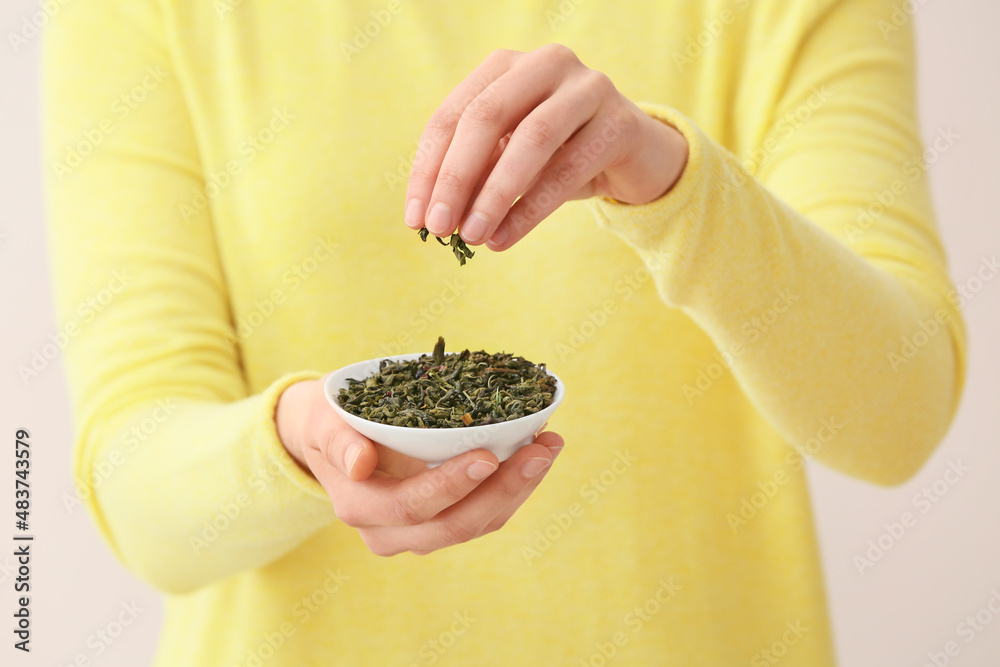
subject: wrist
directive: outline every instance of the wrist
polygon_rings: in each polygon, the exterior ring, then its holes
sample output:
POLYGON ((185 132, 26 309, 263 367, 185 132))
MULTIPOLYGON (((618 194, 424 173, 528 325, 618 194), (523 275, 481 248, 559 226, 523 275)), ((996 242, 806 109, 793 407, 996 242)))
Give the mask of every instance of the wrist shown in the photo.
POLYGON ((637 206, 648 204, 663 197, 680 181, 688 160, 689 146, 685 135, 672 125, 647 113, 637 105, 630 103, 635 122, 631 140, 625 154, 615 166, 606 171, 607 179, 597 193, 623 204, 637 206))
POLYGON ((651 173, 659 175, 659 181, 652 191, 653 195, 639 204, 649 203, 664 196, 670 192, 682 176, 687 163, 689 150, 687 139, 678 129, 667 123, 644 113, 649 135, 642 145, 650 152, 647 158, 652 166, 651 173))
POLYGON ((290 455, 306 472, 310 472, 304 457, 304 452, 307 446, 306 437, 307 431, 306 426, 309 422, 309 416, 313 408, 312 404, 319 392, 319 380, 303 380, 288 386, 279 397, 275 411, 275 424, 280 441, 290 455))

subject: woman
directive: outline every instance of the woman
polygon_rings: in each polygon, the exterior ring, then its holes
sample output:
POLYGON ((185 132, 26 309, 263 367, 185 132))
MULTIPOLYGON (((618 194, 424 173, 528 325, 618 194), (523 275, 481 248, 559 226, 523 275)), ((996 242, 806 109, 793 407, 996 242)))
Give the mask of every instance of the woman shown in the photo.
POLYGON ((143 3, 103 0, 67 10, 47 32, 46 97, 53 263, 58 307, 64 321, 117 270, 131 280, 102 311, 81 326, 66 356, 78 424, 75 472, 99 529, 123 564, 167 596, 157 665, 500 664, 833 664, 832 644, 802 460, 807 457, 874 483, 895 484, 913 476, 944 434, 960 394, 965 341, 931 212, 914 111, 912 32, 887 1, 706 2, 324 3, 289 8, 253 2, 143 3), (361 359, 429 349, 440 333, 454 349, 507 350, 550 365, 566 382, 567 398, 547 432, 502 465, 487 451, 469 452, 432 471, 365 439, 334 417, 319 386, 322 373, 361 359), (478 252, 466 267, 415 237, 422 226, 445 239, 455 230, 478 252))

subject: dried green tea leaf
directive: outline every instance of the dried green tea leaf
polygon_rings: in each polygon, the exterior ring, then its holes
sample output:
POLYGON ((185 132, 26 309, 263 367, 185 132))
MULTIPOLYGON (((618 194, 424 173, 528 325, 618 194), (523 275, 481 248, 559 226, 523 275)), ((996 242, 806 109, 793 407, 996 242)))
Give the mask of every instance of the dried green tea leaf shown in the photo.
MULTIPOLYGON (((472 258, 476 253, 469 248, 457 232, 450 237, 450 242, 445 242, 441 237, 434 237, 441 245, 451 247, 454 254, 462 266, 465 265, 467 258, 472 258)), ((429 235, 429 230, 425 227, 418 230, 418 234, 422 241, 426 242, 429 235)))
POLYGON ((556 379, 546 372, 545 364, 535 364, 523 358, 504 353, 488 354, 484 351, 444 354, 444 339, 440 337, 433 353, 410 361, 383 360, 377 373, 361 380, 347 379, 348 386, 339 390, 338 401, 343 409, 364 419, 390 425, 419 428, 457 428, 503 422, 541 411, 552 403, 556 388, 556 379))

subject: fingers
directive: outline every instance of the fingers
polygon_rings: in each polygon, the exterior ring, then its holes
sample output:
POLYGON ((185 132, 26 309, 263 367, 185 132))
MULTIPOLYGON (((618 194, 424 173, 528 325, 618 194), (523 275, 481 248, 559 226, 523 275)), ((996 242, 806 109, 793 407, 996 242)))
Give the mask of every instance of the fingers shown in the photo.
POLYGON ((378 462, 378 452, 373 442, 353 429, 330 409, 328 405, 323 405, 313 418, 310 427, 315 435, 315 443, 304 451, 305 458, 313 473, 317 473, 316 466, 332 468, 341 474, 355 481, 367 479, 373 472, 378 462))
POLYGON ((479 195, 472 201, 468 215, 460 229, 463 240, 471 244, 480 244, 490 238, 518 197, 525 193, 564 143, 582 126, 588 121, 596 110, 596 100, 591 100, 592 104, 581 104, 579 98, 566 94, 549 98, 528 114, 518 125, 496 167, 488 172, 488 177, 479 195))
POLYGON ((427 227, 436 236, 448 236, 461 226, 463 238, 480 244, 488 238, 510 206, 559 147, 580 127, 599 105, 595 95, 604 91, 593 85, 584 86, 580 94, 555 96, 562 88, 581 89, 581 82, 592 81, 601 76, 582 65, 570 49, 559 45, 550 45, 529 53, 495 52, 449 96, 427 123, 411 173, 404 219, 411 228, 427 227), (513 130, 516 160, 507 157, 504 168, 513 167, 520 169, 513 178, 486 184, 485 190, 495 194, 483 203, 486 210, 473 210, 467 215, 476 185, 491 173, 490 158, 500 138, 513 130))
POLYGON ((406 551, 423 554, 448 546, 464 542, 501 527, 540 483, 562 445, 562 437, 552 433, 546 433, 539 437, 539 442, 522 448, 512 457, 501 465, 499 470, 461 501, 454 504, 425 523, 401 527, 373 527, 359 531, 368 546, 377 555, 392 555, 406 551))
POLYGON ((404 219, 409 228, 418 229, 425 225, 430 197, 434 188, 440 166, 452 141, 458 122, 468 105, 493 82, 509 69, 511 64, 520 54, 514 51, 496 50, 448 95, 429 120, 418 142, 418 149, 412 167, 407 189, 404 219))
POLYGON ((498 252, 511 247, 566 201, 600 195, 635 204, 647 203, 664 195, 679 178, 687 162, 688 145, 680 131, 650 117, 621 94, 607 76, 584 66, 569 48, 553 44, 528 53, 495 52, 444 101, 423 132, 408 187, 405 220, 411 228, 425 227, 440 238, 457 230, 469 245, 484 244, 498 252), (497 147, 503 136, 510 136, 506 146, 497 147))
POLYGON ((315 474, 330 496, 337 516, 346 524, 358 528, 377 526, 406 526, 422 524, 465 497, 498 469, 498 461, 492 453, 480 450, 455 457, 439 467, 427 470, 406 479, 376 476, 354 482, 344 479, 344 472, 335 466, 312 468, 315 474))
POLYGON ((420 167, 436 174, 425 225, 431 233, 441 236, 449 235, 455 231, 466 209, 472 190, 483 174, 498 141, 548 95, 551 79, 544 70, 526 74, 518 72, 514 77, 517 81, 517 95, 512 95, 511 72, 504 74, 469 103, 460 115, 450 144, 440 164, 425 164, 420 167))
POLYGON ((505 250, 517 242, 560 206, 569 200, 592 195, 595 190, 605 190, 596 181, 609 166, 629 151, 623 144, 630 135, 627 125, 632 121, 625 112, 596 116, 567 142, 543 170, 535 183, 509 210, 487 242, 487 246, 494 251, 505 250))
POLYGON ((494 170, 505 149, 509 142, 511 134, 507 133, 499 142, 490 160, 479 181, 474 189, 469 201, 475 201, 479 195, 489 176, 494 170))

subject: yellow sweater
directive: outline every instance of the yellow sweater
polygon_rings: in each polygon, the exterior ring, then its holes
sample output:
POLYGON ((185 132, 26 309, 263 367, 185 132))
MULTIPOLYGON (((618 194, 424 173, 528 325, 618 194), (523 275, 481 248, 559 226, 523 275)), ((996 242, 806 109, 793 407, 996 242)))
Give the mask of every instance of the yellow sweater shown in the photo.
POLYGON ((902 483, 919 468, 944 434, 957 403, 963 374, 964 333, 933 219, 915 113, 911 28, 889 0, 519 1, 487 3, 406 0, 287 3, 229 0, 91 0, 67 5, 46 30, 45 77, 48 197, 56 298, 76 418, 75 470, 79 495, 120 562, 167 597, 157 666, 352 665, 704 665, 832 665, 834 657, 801 452, 850 475, 884 484, 902 483), (565 380, 568 397, 550 424, 568 445, 537 492, 501 531, 427 556, 374 557, 351 528, 338 523, 323 487, 293 464, 277 438, 272 416, 278 395, 291 382, 365 358, 430 349, 440 333, 452 349, 507 350, 547 364, 565 380), (681 129, 691 145, 687 170, 669 195, 642 207, 601 200, 567 204, 507 253, 480 250, 465 268, 437 244, 424 244, 401 223, 408 168, 422 126, 447 93, 494 48, 530 49, 563 42, 649 113, 681 129))

